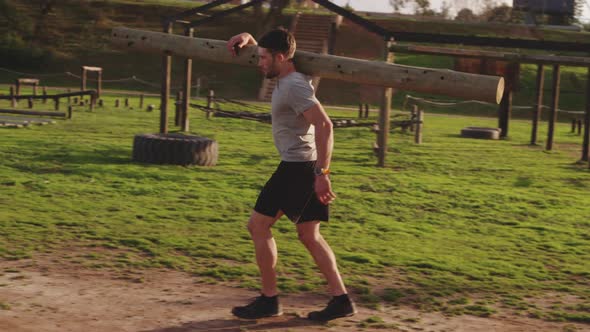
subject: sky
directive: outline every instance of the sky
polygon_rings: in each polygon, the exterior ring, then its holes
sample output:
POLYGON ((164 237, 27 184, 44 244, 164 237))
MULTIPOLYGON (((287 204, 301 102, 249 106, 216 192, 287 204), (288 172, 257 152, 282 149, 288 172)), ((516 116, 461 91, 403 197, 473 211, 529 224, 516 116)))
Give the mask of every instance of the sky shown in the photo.
MULTIPOLYGON (((355 9, 361 11, 386 12, 392 12, 393 8, 389 5, 389 0, 330 0, 339 5, 345 5, 348 3, 355 9)), ((476 12, 478 5, 482 1, 474 0, 446 0, 447 3, 451 4, 451 7, 455 6, 460 8, 452 8, 453 12, 461 8, 468 7, 476 12)), ((586 1, 586 2, 582 16, 584 21, 590 20, 590 0, 578 0, 581 1, 586 1)), ((431 6, 433 9, 437 10, 441 7, 443 0, 430 0, 431 6)), ((495 0, 499 4, 505 3, 511 5, 513 1, 511 0, 495 0)))

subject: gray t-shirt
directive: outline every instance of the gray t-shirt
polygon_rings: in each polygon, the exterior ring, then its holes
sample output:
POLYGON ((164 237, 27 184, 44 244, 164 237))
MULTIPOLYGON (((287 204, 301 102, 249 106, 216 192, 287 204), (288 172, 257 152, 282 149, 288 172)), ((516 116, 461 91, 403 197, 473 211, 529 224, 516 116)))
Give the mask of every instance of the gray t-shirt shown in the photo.
POLYGON ((297 72, 293 72, 288 75, 278 80, 277 84, 272 95, 272 128, 275 145, 283 161, 315 161, 317 157, 314 130, 314 126, 307 122, 303 115, 304 111, 319 103, 314 93, 314 89, 308 77, 303 74, 297 72))

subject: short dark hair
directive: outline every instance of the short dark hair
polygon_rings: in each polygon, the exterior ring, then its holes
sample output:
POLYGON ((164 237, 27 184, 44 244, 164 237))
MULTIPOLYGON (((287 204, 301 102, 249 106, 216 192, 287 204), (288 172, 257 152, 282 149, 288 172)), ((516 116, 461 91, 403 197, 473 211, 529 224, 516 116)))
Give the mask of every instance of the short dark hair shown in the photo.
POLYGON ((278 28, 268 32, 263 36, 260 39, 258 43, 259 47, 265 48, 269 50, 272 54, 280 53, 285 55, 289 59, 293 58, 296 48, 296 42, 294 37, 292 33, 287 30, 283 28, 278 28))

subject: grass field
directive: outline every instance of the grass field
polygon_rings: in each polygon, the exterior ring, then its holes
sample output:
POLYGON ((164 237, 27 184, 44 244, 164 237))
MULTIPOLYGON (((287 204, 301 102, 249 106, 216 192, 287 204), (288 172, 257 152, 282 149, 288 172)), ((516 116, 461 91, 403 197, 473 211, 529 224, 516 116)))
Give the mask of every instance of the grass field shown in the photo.
MULTIPOLYGON (((567 123, 558 125, 555 152, 529 146, 530 123, 513 120, 508 141, 469 140, 457 136, 463 126, 496 126, 495 118, 444 116, 427 113, 423 145, 414 145, 412 135, 396 132, 391 136, 387 168, 378 168, 370 147, 376 137, 366 128, 336 129, 332 179, 338 198, 332 208, 332 219, 322 230, 336 253, 346 281, 365 305, 412 304, 424 310, 438 310, 451 314, 468 313, 486 317, 505 307, 520 314, 547 319, 590 323, 590 195, 590 171, 587 164, 575 163, 580 157, 581 137, 570 133, 567 123), (549 305, 539 305, 539 298, 551 299, 549 305)), ((70 261, 91 267, 121 269, 155 267, 179 269, 204 277, 210 283, 229 281, 245 287, 257 288, 257 269, 245 224, 258 192, 279 160, 273 145, 269 125, 226 118, 207 119, 195 109, 190 119, 193 133, 216 139, 220 147, 219 165, 210 168, 144 165, 130 162, 133 134, 157 131, 159 114, 132 109, 110 109, 114 97, 106 97, 107 108, 89 112, 83 109, 76 110, 73 119, 48 126, 0 130, 0 254, 3 259, 34 257, 36 253, 70 251, 70 261)), ((283 292, 323 291, 322 281, 290 222, 283 218, 273 230, 278 243, 280 283, 283 292)), ((328 110, 333 118, 356 116, 354 112, 328 110)), ((542 124, 540 138, 545 138, 546 123, 542 124)))

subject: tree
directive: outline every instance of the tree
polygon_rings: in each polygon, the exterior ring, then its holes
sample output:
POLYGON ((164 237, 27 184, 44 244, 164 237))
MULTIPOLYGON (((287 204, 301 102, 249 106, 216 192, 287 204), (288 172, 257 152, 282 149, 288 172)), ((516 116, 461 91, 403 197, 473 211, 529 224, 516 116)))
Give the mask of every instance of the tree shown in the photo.
POLYGON ((457 14, 455 18, 456 21, 473 22, 478 20, 477 14, 476 16, 471 9, 467 8, 462 8, 457 14))
POLYGON ((390 4, 394 9, 394 11, 398 11, 402 8, 406 7, 408 4, 413 3, 415 7, 415 13, 417 14, 421 14, 421 15, 433 13, 433 12, 430 8, 430 0, 389 0, 390 4))

